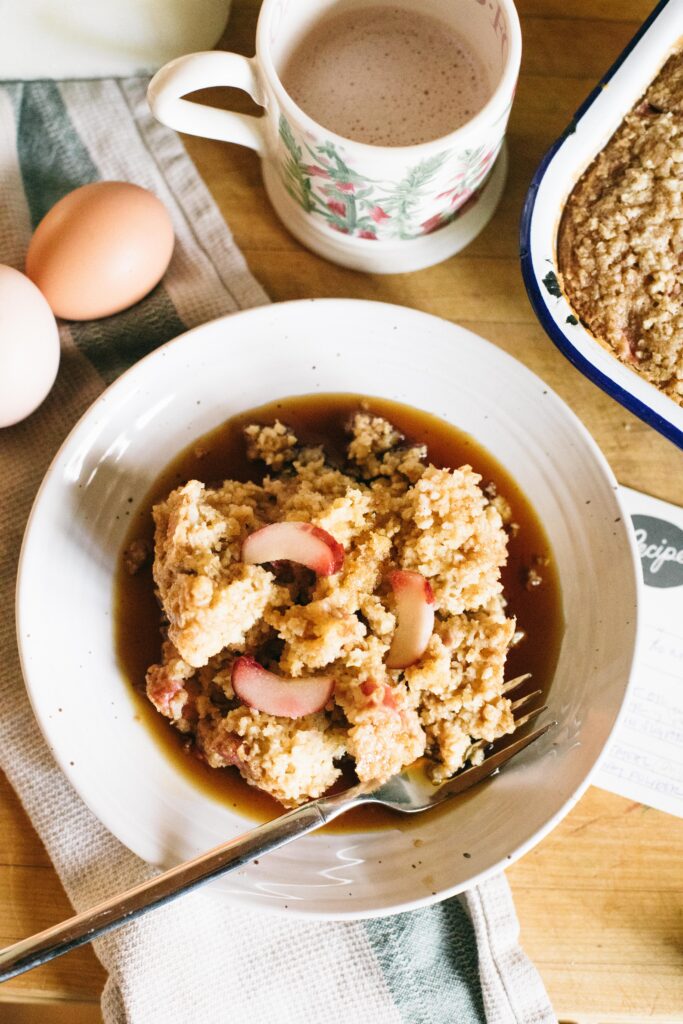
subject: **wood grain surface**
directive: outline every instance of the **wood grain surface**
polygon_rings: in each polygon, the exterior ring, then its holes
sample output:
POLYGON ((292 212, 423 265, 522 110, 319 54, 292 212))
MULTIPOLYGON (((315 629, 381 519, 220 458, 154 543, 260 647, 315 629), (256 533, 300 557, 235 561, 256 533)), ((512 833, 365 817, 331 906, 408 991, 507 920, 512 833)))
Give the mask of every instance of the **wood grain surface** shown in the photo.
MULTIPOLYGON (((518 223, 523 199, 536 164, 580 103, 651 10, 648 0, 519 0, 525 47, 520 82, 509 128, 510 174, 504 198, 491 224, 468 249, 440 266, 410 275, 382 276, 362 275, 328 263, 304 250, 275 219, 264 194, 257 157, 243 148, 197 139, 186 139, 187 148, 209 186, 251 268, 274 301, 313 296, 359 297, 405 304, 463 324, 516 356, 546 380, 580 416, 606 455, 620 482, 683 505, 683 454, 595 388, 557 352, 538 325, 525 295, 518 264, 518 223)), ((521 922, 523 944, 541 971, 559 1017, 577 1024, 623 1024, 683 1022, 683 821, 593 788, 550 836, 508 872, 521 922)), ((70 914, 69 904, 42 846, 5 779, 0 780, 0 944, 9 943, 70 914)), ((104 974, 90 949, 78 950, 0 988, 0 1020, 5 1024, 96 1021, 104 974)), ((259 0, 234 0, 232 17, 222 45, 251 55, 259 0)), ((251 102, 232 90, 212 91, 200 98, 248 112, 251 102)))

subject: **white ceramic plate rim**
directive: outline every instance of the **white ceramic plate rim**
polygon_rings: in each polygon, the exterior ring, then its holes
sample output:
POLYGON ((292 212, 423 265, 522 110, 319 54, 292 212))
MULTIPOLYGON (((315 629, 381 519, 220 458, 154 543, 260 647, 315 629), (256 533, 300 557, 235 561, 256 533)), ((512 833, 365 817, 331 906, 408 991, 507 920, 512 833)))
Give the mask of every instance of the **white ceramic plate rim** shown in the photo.
MULTIPOLYGON (((56 742, 47 717, 32 691, 31 674, 24 647, 24 626, 30 596, 24 582, 23 567, 30 547, 36 514, 45 492, 59 473, 68 452, 77 446, 103 404, 115 401, 117 396, 126 392, 141 366, 159 360, 170 347, 190 346, 197 335, 219 325, 256 317, 272 312, 273 305, 238 312, 192 329, 157 349, 126 371, 100 395, 79 420, 58 450, 40 486, 29 517, 20 555, 17 582, 17 631, 20 660, 30 702, 43 735, 58 764, 76 791, 96 817, 133 852, 138 853, 134 845, 118 834, 115 814, 110 814, 107 803, 96 805, 82 789, 80 772, 74 772, 70 764, 70 754, 56 742)), ((637 607, 631 636, 633 648, 629 678, 625 680, 621 704, 607 733, 602 749, 581 783, 550 818, 525 841, 513 848, 509 854, 466 880, 427 896, 397 901, 391 905, 360 910, 329 912, 316 910, 309 906, 295 905, 289 909, 290 916, 322 920, 356 920, 385 916, 430 905, 470 888, 508 867, 532 848, 554 828, 582 796, 600 765, 625 709, 626 698, 633 676, 633 666, 639 640, 637 607)), ((640 591, 639 560, 633 536, 628 526, 629 518, 610 467, 585 427, 555 393, 543 385, 551 400, 560 405, 564 419, 581 438, 605 480, 613 487, 615 501, 621 512, 621 522, 618 528, 624 541, 624 552, 630 552, 630 566, 636 591, 640 591)), ((409 308, 361 300, 315 299, 277 304, 289 312, 299 307, 324 306, 331 310, 332 306, 383 307, 396 317, 414 317, 446 322, 409 308)), ((497 360, 542 385, 538 377, 508 354, 463 328, 451 326, 495 352, 497 360)), ((244 896, 231 894, 230 900, 258 912, 277 913, 283 909, 279 904, 260 904, 244 896)))

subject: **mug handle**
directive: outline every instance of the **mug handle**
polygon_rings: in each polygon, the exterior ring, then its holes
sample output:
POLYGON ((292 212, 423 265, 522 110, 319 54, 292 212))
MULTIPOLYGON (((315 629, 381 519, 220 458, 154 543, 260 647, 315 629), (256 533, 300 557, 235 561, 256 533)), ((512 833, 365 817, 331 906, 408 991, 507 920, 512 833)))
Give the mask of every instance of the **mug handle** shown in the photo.
POLYGON ((265 137, 261 118, 207 106, 182 98, 187 94, 199 89, 217 86, 231 86, 244 90, 258 103, 263 105, 263 96, 256 74, 257 58, 249 58, 235 53, 220 51, 209 51, 182 56, 168 63, 156 73, 149 84, 147 96, 152 113, 162 123, 180 132, 248 146, 263 157, 265 150, 265 137))

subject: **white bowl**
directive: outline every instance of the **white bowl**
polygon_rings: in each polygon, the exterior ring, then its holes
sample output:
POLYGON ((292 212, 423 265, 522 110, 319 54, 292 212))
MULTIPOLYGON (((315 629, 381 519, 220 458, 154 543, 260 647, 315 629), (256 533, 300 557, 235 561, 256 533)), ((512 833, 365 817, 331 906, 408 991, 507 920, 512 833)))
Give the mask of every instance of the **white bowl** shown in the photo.
POLYGON ((598 342, 579 321, 558 286, 557 234, 564 205, 575 184, 605 145, 625 116, 639 100, 672 51, 680 47, 683 30, 683 0, 664 0, 657 7, 574 116, 567 128, 546 155, 536 171, 527 195, 521 223, 520 244, 522 271, 530 301, 542 325, 553 342, 578 369, 624 406, 683 449, 683 408, 621 362, 598 342))
POLYGON ((18 633, 25 679, 36 716, 60 766, 89 807, 119 839, 148 862, 169 866, 244 831, 248 824, 181 775, 138 720, 126 680, 117 667, 112 634, 112 580, 130 510, 176 451, 235 413, 285 395, 338 391, 377 395, 408 403, 453 421, 489 449, 520 484, 545 524, 560 573, 566 629, 549 703, 559 725, 515 761, 495 782, 437 819, 423 818, 418 832, 395 829, 354 834, 311 835, 215 883, 216 892, 254 908, 329 918, 372 916, 424 905, 464 889, 520 857, 554 826, 584 791, 617 719, 627 687, 636 638, 637 560, 613 476, 591 437, 568 409, 541 381, 508 355, 460 327, 406 308, 350 300, 313 300, 261 307, 203 325, 147 356, 112 385, 78 423, 54 460, 36 500, 24 540, 18 584, 18 633))

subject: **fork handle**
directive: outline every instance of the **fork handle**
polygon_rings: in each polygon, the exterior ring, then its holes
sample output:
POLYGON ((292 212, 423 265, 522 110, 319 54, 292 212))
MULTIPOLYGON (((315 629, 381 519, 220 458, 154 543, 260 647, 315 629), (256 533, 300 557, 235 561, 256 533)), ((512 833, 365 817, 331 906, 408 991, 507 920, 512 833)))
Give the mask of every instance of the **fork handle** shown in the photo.
POLYGON ((0 951, 0 983, 65 953, 129 922, 141 915, 172 900, 177 897, 288 843, 320 827, 358 803, 363 786, 305 804, 232 840, 220 845, 192 860, 185 862, 56 925, 0 951))

